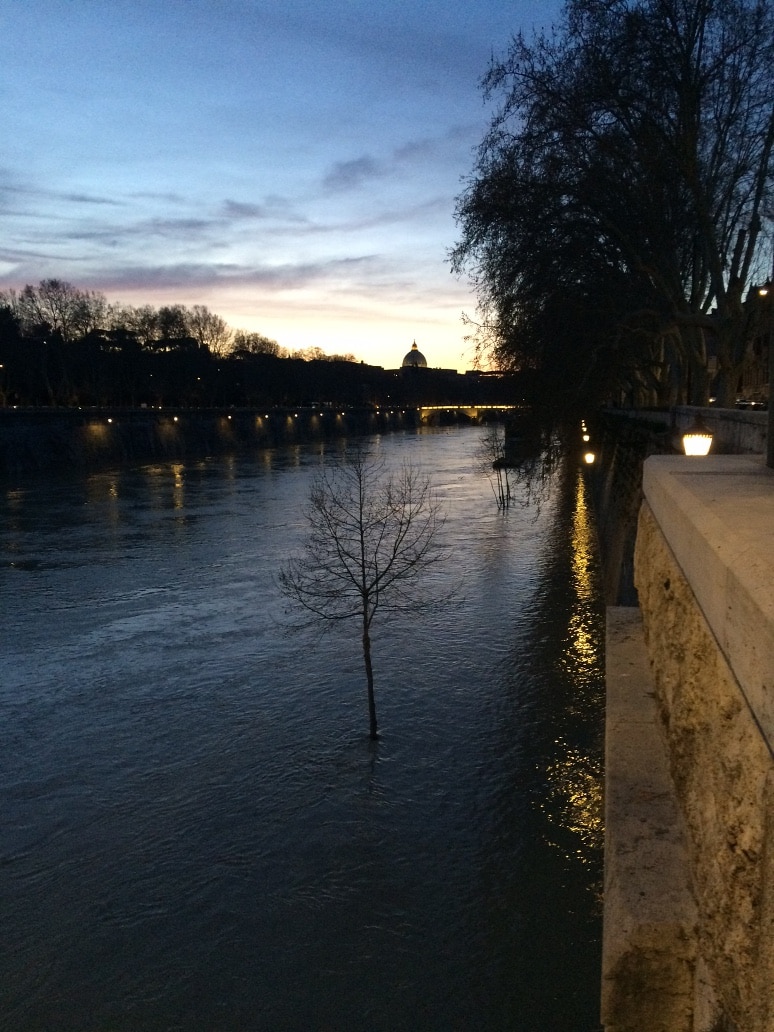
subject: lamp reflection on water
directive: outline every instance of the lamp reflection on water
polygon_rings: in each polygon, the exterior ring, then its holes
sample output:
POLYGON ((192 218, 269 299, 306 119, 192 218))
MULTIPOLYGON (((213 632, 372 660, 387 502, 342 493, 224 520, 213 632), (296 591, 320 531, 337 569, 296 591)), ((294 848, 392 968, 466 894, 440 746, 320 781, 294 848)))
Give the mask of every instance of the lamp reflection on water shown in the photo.
POLYGON ((572 540, 571 538, 573 587, 579 601, 589 602, 594 596, 595 540, 591 515, 587 498, 587 484, 583 477, 577 477, 576 482, 575 507, 572 522, 572 540))
MULTIPOLYGON (((602 635, 598 607, 596 538, 585 477, 577 476, 571 530, 571 563, 573 600, 560 662, 572 692, 571 708, 581 714, 598 706, 595 694, 599 691, 603 658, 601 653, 602 635)), ((549 822, 564 833, 556 846, 584 863, 590 863, 598 854, 604 843, 603 800, 603 771, 600 757, 560 737, 556 742, 555 760, 547 767, 548 793, 542 808, 549 822)))
POLYGON ((173 488, 173 505, 176 510, 180 510, 184 508, 185 504, 185 478, 184 480, 185 466, 181 463, 176 463, 171 466, 171 471, 174 477, 173 488))
POLYGON ((594 852, 600 850, 604 844, 603 801, 603 773, 601 764, 594 758, 571 746, 562 739, 556 743, 564 753, 563 757, 550 766, 547 772, 549 781, 549 796, 544 805, 544 810, 549 820, 577 837, 574 855, 584 863, 590 862, 594 852))

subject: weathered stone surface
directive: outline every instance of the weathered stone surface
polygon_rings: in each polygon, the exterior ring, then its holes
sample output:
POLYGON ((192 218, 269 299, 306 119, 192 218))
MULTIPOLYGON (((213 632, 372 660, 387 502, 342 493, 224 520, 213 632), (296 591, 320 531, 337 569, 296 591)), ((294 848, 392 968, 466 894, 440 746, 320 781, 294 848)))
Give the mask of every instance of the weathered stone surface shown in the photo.
POLYGON ((774 747, 774 472, 765 466, 762 457, 732 456, 711 456, 700 460, 674 456, 653 456, 643 466, 643 489, 648 505, 709 626, 771 748, 774 747))
MULTIPOLYGON (((642 504, 635 557, 635 575, 660 713, 666 730, 671 771, 688 830, 689 863, 698 910, 698 950, 708 969, 725 1020, 741 1032, 772 1032, 774 1028, 774 811, 772 807, 772 757, 764 735, 730 665, 703 612, 711 612, 727 631, 740 617, 727 617, 728 610, 738 606, 739 594, 728 587, 743 580, 739 569, 723 572, 715 532, 727 540, 729 527, 711 510, 694 509, 694 526, 680 513, 680 554, 689 558, 691 586, 665 539, 648 503, 642 504), (701 552, 714 549, 715 553, 700 567, 701 552), (691 589, 698 582, 699 599, 691 589)), ((754 637, 757 624, 765 641, 767 613, 748 612, 745 636, 754 637)), ((742 663, 747 678, 763 668, 742 663)), ((662 493, 659 523, 669 517, 662 493)), ((729 652, 738 656, 741 645, 737 637, 729 652)), ((763 667, 774 658, 765 656, 763 667)))
POLYGON ((684 828, 671 781, 664 737, 659 722, 639 611, 634 608, 612 608, 607 611, 606 658, 606 820, 603 963, 601 1008, 602 1020, 608 1032, 694 1032, 696 934, 696 911, 688 878, 689 869, 684 828))

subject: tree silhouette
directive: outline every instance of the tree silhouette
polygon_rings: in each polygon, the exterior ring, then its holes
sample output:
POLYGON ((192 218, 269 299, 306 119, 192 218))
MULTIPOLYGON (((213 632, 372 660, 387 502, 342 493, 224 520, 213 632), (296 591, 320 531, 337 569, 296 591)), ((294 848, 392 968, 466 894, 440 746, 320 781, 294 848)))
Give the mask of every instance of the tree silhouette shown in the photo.
POLYGON ((457 205, 462 237, 452 256, 454 269, 470 271, 477 290, 484 342, 506 366, 538 370, 547 389, 540 401, 582 411, 612 397, 653 404, 708 400, 711 349, 717 365, 715 390, 722 403, 733 405, 738 379, 754 343, 744 306, 745 293, 770 270, 771 210, 768 200, 774 174, 774 113, 771 84, 774 73, 774 27, 769 0, 567 0, 559 28, 534 38, 514 37, 504 58, 494 61, 483 83, 486 95, 500 102, 479 150, 476 169, 457 205))
POLYGON ((415 613, 439 604, 441 598, 433 595, 426 576, 430 568, 446 557, 437 539, 445 518, 427 478, 408 462, 396 472, 386 472, 383 461, 358 448, 341 463, 322 472, 313 483, 305 515, 309 525, 309 535, 300 553, 286 562, 280 570, 279 585, 285 596, 314 620, 331 624, 346 620, 359 620, 362 636, 362 649, 366 675, 370 739, 378 738, 371 647, 371 627, 377 613, 415 613))

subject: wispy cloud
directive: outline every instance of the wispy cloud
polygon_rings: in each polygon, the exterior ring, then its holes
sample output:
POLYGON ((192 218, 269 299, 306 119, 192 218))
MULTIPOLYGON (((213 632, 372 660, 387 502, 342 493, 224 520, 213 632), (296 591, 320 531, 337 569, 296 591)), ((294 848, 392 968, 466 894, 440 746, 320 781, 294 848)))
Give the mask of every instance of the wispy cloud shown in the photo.
MULTIPOLYGON (((298 290, 326 282, 338 281, 343 277, 359 277, 379 266, 379 255, 363 255, 354 257, 326 259, 306 262, 256 265, 231 263, 205 262, 130 265, 116 266, 94 279, 101 289, 109 293, 147 289, 151 291, 178 289, 187 291, 196 286, 205 286, 209 288, 262 286, 282 290, 298 290)), ((90 286, 93 277, 88 275, 79 280, 79 284, 90 286)))
POLYGON ((267 218, 267 208, 263 205, 236 201, 228 199, 224 202, 223 211, 226 218, 240 221, 243 220, 261 220, 267 218))
POLYGON ((297 205, 288 198, 278 195, 268 195, 259 202, 241 201, 230 198, 224 200, 219 210, 221 222, 237 224, 242 223, 274 221, 276 222, 301 223, 308 221, 307 216, 297 210, 297 205))
POLYGON ((0 172, 0 196, 4 196, 9 199, 16 197, 24 198, 26 202, 64 203, 78 205, 118 207, 125 203, 116 197, 78 192, 65 191, 22 183, 10 176, 4 178, 0 172))
POLYGON ((447 161, 451 153, 466 154, 479 141, 481 128, 477 123, 451 125, 444 133, 431 135, 409 139, 394 149, 393 156, 396 163, 404 165, 424 165, 428 162, 447 161))
POLYGON ((324 189, 333 192, 341 192, 360 188, 365 184, 386 175, 386 170, 381 163, 369 155, 364 155, 356 159, 336 162, 327 173, 323 180, 324 189))

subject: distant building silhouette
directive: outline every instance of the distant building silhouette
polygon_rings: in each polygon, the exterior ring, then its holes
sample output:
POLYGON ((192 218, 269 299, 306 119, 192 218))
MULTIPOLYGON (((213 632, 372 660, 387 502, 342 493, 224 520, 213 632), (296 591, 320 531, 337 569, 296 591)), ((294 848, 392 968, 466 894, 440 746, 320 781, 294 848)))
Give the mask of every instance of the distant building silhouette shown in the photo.
POLYGON ((419 350, 415 340, 411 349, 404 357, 401 368, 427 368, 427 362, 425 357, 419 350))

